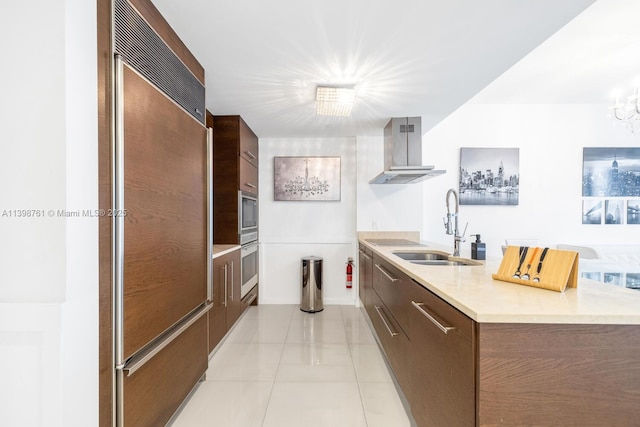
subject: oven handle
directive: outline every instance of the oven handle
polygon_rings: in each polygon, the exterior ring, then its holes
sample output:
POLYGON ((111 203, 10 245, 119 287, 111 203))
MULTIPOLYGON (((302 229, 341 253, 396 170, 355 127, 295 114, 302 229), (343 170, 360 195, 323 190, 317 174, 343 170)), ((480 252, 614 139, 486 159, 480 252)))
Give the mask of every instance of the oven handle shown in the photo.
POLYGON ((241 257, 243 257, 252 253, 256 252, 258 249, 258 243, 259 242, 255 241, 241 246, 241 257))

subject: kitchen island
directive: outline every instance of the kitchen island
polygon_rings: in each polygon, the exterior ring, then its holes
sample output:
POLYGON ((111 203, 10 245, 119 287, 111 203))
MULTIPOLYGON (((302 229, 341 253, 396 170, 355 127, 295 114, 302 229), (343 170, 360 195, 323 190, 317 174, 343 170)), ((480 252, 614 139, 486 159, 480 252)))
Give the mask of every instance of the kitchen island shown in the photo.
MULTIPOLYGON (((498 270, 500 259, 490 259, 475 266, 439 266, 414 264, 399 257, 393 253, 432 250, 452 251, 439 245, 426 243, 427 247, 374 245, 366 240, 373 235, 360 233, 360 297, 396 377, 411 407, 411 411, 419 426, 489 426, 500 425, 625 426, 637 425, 640 403, 640 292, 588 280, 580 280, 577 288, 569 288, 563 293, 493 280, 490 275, 498 270)), ((404 236, 417 241, 417 236, 404 236)))

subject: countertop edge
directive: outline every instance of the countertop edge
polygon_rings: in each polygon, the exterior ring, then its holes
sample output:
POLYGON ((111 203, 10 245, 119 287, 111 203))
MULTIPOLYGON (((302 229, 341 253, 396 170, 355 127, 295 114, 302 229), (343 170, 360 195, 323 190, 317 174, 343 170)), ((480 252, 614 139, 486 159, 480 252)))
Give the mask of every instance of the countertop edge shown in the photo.
POLYGON ((241 248, 241 245, 237 244, 213 244, 212 247, 212 259, 215 259, 219 257, 232 252, 241 248))
MULTIPOLYGON (((434 279, 429 279, 416 273, 417 267, 394 256, 390 256, 390 252, 408 249, 399 247, 381 247, 367 242, 363 236, 359 236, 358 242, 400 270, 424 288, 430 291, 475 321, 481 323, 580 324, 595 324, 640 325, 640 303, 637 308, 625 313, 618 313, 604 310, 590 313, 580 306, 581 300, 587 298, 593 300, 598 298, 597 291, 602 291, 604 286, 611 286, 604 291, 609 291, 615 299, 619 293, 622 298, 631 297, 640 301, 640 293, 628 292, 611 285, 597 283, 584 279, 580 279, 578 289, 571 288, 562 293, 542 289, 516 285, 492 279, 490 271, 486 273, 486 277, 482 277, 482 281, 490 285, 492 291, 499 296, 500 290, 495 288, 502 288, 506 294, 520 293, 526 297, 533 297, 539 300, 545 300, 561 306, 557 312, 553 312, 553 308, 546 307, 538 312, 526 311, 519 313, 507 310, 499 310, 493 311, 486 309, 486 302, 474 304, 473 298, 459 298, 451 295, 443 288, 447 286, 439 286, 434 279), (485 308, 477 308, 483 304, 485 308)), ((451 254, 439 244, 427 244, 422 249, 444 250, 451 254)), ((484 261, 484 269, 495 267, 496 260, 492 260, 489 267, 484 261)))

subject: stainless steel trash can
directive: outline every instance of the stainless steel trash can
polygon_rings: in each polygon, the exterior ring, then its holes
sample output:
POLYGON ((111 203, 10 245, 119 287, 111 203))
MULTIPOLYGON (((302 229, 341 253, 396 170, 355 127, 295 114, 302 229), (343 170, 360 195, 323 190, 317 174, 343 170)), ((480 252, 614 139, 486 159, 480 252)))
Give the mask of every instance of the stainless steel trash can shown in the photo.
POLYGON ((301 285, 302 283, 300 310, 311 313, 323 311, 322 290, 322 275, 323 261, 322 257, 311 256, 302 258, 301 285))

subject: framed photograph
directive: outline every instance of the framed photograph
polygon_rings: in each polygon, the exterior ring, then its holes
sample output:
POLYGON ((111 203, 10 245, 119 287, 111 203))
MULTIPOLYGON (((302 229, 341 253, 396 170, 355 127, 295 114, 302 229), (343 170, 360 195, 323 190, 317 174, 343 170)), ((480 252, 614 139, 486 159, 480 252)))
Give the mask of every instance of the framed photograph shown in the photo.
POLYGON ((623 286, 623 282, 622 273, 611 273, 605 272, 604 275, 604 281, 605 283, 609 283, 618 286, 623 286))
POLYGON ((581 275, 582 278, 584 278, 598 281, 602 281, 602 277, 600 272, 582 272, 581 275))
POLYGON ((626 286, 627 288, 636 289, 640 289, 640 273, 627 273, 626 276, 626 286))
POLYGON ((583 199, 582 224, 602 224, 602 211, 603 213, 602 204, 602 200, 583 199))
POLYGON ((274 201, 341 201, 341 157, 274 157, 274 201))
POLYGON ((631 197, 640 196, 640 187, 636 184, 640 177, 640 148, 634 147, 621 147, 615 148, 585 147, 583 151, 583 162, 582 193, 583 197, 631 197))
POLYGON ((640 224, 640 199, 631 199, 627 201, 627 224, 640 224))
POLYGON ((459 195, 461 205, 519 205, 519 148, 461 148, 460 160, 459 195))
POLYGON ((605 200, 605 224, 623 224, 624 201, 619 199, 612 199, 610 200, 605 200))

